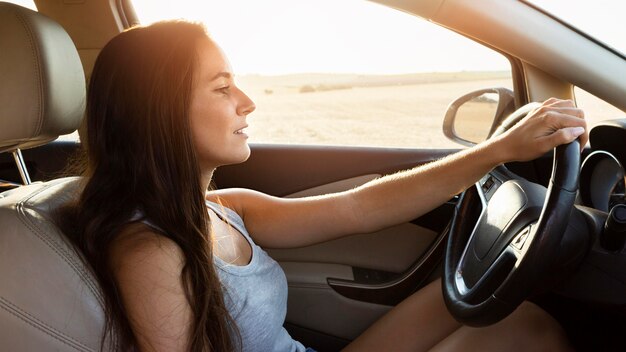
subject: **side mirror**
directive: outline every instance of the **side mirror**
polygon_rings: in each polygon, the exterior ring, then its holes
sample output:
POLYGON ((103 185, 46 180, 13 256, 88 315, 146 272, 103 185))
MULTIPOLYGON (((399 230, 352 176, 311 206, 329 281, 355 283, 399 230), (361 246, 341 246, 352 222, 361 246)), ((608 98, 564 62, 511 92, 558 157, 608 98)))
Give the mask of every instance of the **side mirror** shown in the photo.
POLYGON ((472 146, 489 138, 504 118, 515 110, 513 93, 510 89, 504 88, 489 88, 471 92, 457 99, 450 104, 447 109, 443 124, 443 131, 445 136, 455 142, 468 146, 472 146))

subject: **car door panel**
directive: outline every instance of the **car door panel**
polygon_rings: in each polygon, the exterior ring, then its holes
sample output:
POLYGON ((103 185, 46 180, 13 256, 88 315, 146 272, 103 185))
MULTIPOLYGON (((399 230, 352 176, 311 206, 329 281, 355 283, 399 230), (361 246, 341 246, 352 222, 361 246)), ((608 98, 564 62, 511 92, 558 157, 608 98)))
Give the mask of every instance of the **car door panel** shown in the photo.
POLYGON ((409 223, 397 225, 371 234, 359 234, 335 240, 306 247, 290 249, 267 249, 268 253, 277 261, 292 261, 322 263, 336 263, 361 268, 367 268, 384 272, 395 273, 400 273, 408 269, 415 260, 423 255, 437 237, 437 232, 409 223))
POLYGON ((350 341, 356 338, 373 323, 393 307, 385 305, 372 304, 346 298, 336 292, 328 286, 321 285, 317 287, 306 287, 296 284, 289 287, 289 295, 286 324, 292 325, 329 336, 350 341))

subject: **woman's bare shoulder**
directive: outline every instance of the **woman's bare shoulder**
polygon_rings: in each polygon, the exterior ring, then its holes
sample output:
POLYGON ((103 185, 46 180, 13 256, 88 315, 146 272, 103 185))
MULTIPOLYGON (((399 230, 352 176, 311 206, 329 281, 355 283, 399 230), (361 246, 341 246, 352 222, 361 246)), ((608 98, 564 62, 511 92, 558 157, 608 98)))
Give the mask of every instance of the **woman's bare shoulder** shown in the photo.
POLYGON ((159 262, 160 266, 168 264, 177 266, 181 265, 184 260, 184 256, 179 246, 171 239, 165 236, 153 228, 141 222, 130 223, 124 227, 112 242, 109 252, 110 255, 109 262, 114 272, 129 266, 143 265, 147 261, 155 261, 159 262))

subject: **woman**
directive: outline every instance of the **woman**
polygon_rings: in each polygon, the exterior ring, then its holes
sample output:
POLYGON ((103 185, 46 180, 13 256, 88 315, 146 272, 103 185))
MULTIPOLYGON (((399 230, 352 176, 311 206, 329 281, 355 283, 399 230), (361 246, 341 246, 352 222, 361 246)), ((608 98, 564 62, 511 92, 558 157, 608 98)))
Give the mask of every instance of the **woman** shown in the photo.
MULTIPOLYGON (((500 137, 431 164, 376 180, 351 191, 304 199, 281 199, 249 190, 233 189, 207 192, 216 167, 245 161, 250 153, 244 131, 247 117, 256 106, 234 83, 232 71, 225 56, 200 25, 183 22, 163 22, 126 31, 109 42, 99 55, 91 77, 87 101, 86 174, 80 199, 64 208, 60 224, 89 261, 105 293, 107 325, 104 341, 114 350, 169 351, 305 351, 302 345, 291 338, 283 327, 287 289, 285 275, 260 247, 300 247, 356 233, 366 233, 419 217, 476 182, 479 178, 500 163, 515 160, 529 160, 580 136, 586 141, 584 114, 569 101, 550 99, 512 130, 500 137)), ((402 302, 345 349, 349 351, 409 351, 475 349, 490 350, 537 348, 537 343, 551 351, 568 349, 559 325, 538 307, 526 302, 506 320, 485 329, 462 328, 446 311, 437 281, 402 302)))

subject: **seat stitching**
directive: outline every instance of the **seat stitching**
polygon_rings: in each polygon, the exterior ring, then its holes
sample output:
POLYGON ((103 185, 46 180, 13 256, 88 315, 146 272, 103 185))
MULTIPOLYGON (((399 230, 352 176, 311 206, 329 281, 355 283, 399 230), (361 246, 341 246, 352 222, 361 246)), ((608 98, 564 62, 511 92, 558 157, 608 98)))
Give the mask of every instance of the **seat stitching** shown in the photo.
POLYGON ((81 342, 70 336, 66 335, 43 322, 22 309, 4 298, 0 296, 0 307, 9 313, 15 316, 30 325, 50 336, 70 346, 77 350, 90 352, 95 351, 81 342))
POLYGON ((18 212, 20 221, 58 255, 62 259, 71 267, 81 280, 91 291, 101 304, 103 303, 100 296, 98 289, 94 286, 89 277, 87 271, 80 267, 82 265, 77 263, 72 259, 70 254, 51 240, 49 237, 34 224, 24 215, 23 204, 17 204, 18 212))
POLYGON ((62 183, 61 182, 57 183, 45 185, 39 189, 25 197, 16 204, 20 220, 34 233, 50 247, 67 263, 72 267, 84 283, 89 287, 100 303, 102 305, 104 305, 103 297, 101 295, 98 287, 91 279, 90 271, 85 270, 85 263, 82 261, 75 261, 72 254, 66 251, 63 246, 59 245, 52 239, 34 223, 25 215, 24 208, 29 208, 23 204, 32 198, 49 189, 62 183), (26 219, 29 223, 24 223, 26 219))
POLYGON ((52 185, 46 185, 25 197, 16 204, 16 210, 19 216, 18 217, 22 223, 47 245, 72 268, 81 280, 90 290, 94 295, 100 304, 104 307, 104 302, 99 290, 91 278, 87 269, 85 271, 85 265, 82 261, 78 262, 74 260, 72 255, 65 250, 62 246, 60 246, 44 232, 40 230, 38 226, 28 219, 23 208, 27 208, 24 204, 26 201, 48 189, 59 184, 58 182, 52 185))

